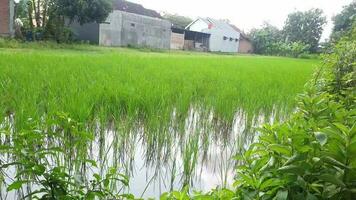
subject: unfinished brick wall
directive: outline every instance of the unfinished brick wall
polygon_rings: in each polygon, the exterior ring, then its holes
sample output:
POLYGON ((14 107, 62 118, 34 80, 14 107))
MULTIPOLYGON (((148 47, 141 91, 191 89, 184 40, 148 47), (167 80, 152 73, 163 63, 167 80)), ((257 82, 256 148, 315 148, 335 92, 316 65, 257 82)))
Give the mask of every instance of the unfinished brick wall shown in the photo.
POLYGON ((10 15, 10 7, 9 0, 0 0, 0 35, 9 35, 10 33, 9 27, 10 15))

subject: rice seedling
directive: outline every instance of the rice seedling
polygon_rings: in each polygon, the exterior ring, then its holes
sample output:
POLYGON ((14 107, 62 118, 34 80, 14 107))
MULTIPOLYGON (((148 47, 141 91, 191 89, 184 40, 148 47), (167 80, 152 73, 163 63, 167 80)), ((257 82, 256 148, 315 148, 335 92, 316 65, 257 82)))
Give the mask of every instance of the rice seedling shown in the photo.
MULTIPOLYGON (((98 167, 104 170, 100 164, 120 166, 131 169, 136 147, 142 145, 147 164, 158 168, 176 157, 177 152, 181 154, 182 163, 173 161, 172 172, 182 171, 182 185, 189 185, 198 160, 208 160, 203 157, 211 144, 219 140, 223 143, 237 144, 235 135, 230 135, 234 128, 234 121, 242 122, 235 116, 242 116, 246 127, 251 127, 259 115, 270 117, 274 111, 276 119, 293 111, 295 94, 300 93, 319 61, 276 57, 219 55, 200 53, 162 52, 143 52, 135 50, 106 48, 74 49, 37 49, 0 49, 0 122, 5 122, 9 115, 13 116, 14 134, 25 127, 28 117, 43 125, 43 130, 51 129, 50 121, 60 113, 64 113, 82 126, 81 130, 88 131, 97 143, 98 167), (194 122, 196 128, 186 130, 192 112, 200 116, 200 122, 194 122), (180 150, 172 150, 172 146, 178 145, 180 150), (113 135, 108 137, 108 130, 113 135)), ((72 152, 71 145, 74 141, 71 135, 65 135, 63 149, 71 154, 91 158, 85 149, 93 149, 92 144, 82 144, 79 152, 72 152)), ((70 157, 62 161, 69 167, 72 161, 70 157)), ((172 174, 170 189, 176 177, 172 174)), ((237 141, 241 147, 243 142, 237 141)), ((234 147, 237 151, 242 148, 234 147)), ((74 166, 81 166, 79 162, 74 166)))
POLYGON ((60 111, 67 113, 80 122, 91 122, 98 117, 102 123, 125 118, 127 122, 138 120, 143 120, 149 129, 154 130, 160 125, 169 123, 173 109, 177 111, 178 120, 184 120, 191 105, 199 105, 207 110, 213 109, 216 116, 230 122, 239 107, 251 115, 258 113, 270 114, 273 109, 287 111, 293 110, 295 94, 302 90, 304 84, 311 74, 317 61, 274 57, 246 56, 231 56, 200 54, 164 53, 144 53, 130 50, 118 51, 110 50, 90 51, 52 50, 4 50, 0 51, 0 109, 3 117, 10 113, 16 113, 17 125, 21 125, 23 119, 30 116, 39 118, 60 111))

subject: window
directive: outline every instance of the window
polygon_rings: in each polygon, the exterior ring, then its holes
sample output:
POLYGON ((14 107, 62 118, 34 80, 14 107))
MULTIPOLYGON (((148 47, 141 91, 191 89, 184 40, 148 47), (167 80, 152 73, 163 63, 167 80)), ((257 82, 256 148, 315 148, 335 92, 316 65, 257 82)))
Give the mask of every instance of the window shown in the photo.
POLYGON ((230 37, 230 41, 233 41, 233 39, 234 38, 230 37))
POLYGON ((239 40, 240 39, 235 39, 235 42, 238 42, 239 40))
POLYGON ((131 23, 131 27, 135 27, 135 24, 133 23, 131 23))
POLYGON ((224 35, 223 40, 227 40, 229 38, 225 36, 224 35))

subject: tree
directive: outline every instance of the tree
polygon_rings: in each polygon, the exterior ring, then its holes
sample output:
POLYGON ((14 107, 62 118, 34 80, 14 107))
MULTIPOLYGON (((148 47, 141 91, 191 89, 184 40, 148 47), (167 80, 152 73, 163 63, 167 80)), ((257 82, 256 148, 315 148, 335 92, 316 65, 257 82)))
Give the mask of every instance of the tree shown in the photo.
POLYGON ((331 41, 335 41, 339 40, 339 39, 350 31, 351 31, 353 24, 355 24, 356 22, 356 1, 353 1, 352 3, 344 7, 341 13, 340 13, 333 17, 334 26, 332 32, 331 37, 331 41))
POLYGON ((326 22, 326 18, 323 14, 323 11, 320 9, 312 9, 305 12, 300 12, 300 11, 289 14, 284 26, 283 31, 284 37, 286 42, 301 42, 310 45, 310 51, 315 53, 318 48, 318 44, 321 37, 323 31, 323 27, 326 22))
POLYGON ((68 18, 70 22, 76 20, 81 24, 89 23, 94 22, 99 23, 104 21, 112 10, 112 1, 110 0, 75 0, 77 1, 69 0, 57 0, 57 14, 63 15, 64 16, 68 18))
POLYGON ((27 14, 26 18, 27 26, 32 34, 34 40, 35 39, 42 38, 42 36, 48 39, 54 39, 59 42, 65 37, 70 35, 65 27, 67 25, 75 20, 82 24, 94 22, 100 23, 100 22, 104 21, 112 10, 112 0, 21 0, 18 9, 18 14, 22 16, 27 14), (38 36, 40 33, 41 37, 38 36))
POLYGON ((176 27, 180 28, 184 28, 188 25, 193 21, 191 18, 175 14, 164 13, 163 18, 167 19, 169 21, 176 27))
POLYGON ((280 41, 281 41, 282 37, 281 32, 278 28, 268 23, 264 23, 260 29, 252 29, 249 35, 252 41, 254 48, 255 53, 262 54, 273 54, 271 51, 272 45, 280 41))

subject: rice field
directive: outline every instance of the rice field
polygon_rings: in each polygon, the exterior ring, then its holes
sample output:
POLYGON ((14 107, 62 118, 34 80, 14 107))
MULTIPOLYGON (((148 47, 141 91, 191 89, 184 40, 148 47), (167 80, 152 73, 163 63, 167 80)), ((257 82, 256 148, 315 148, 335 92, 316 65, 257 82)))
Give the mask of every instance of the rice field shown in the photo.
MULTIPOLYGON (((0 122, 5 123, 10 116, 15 131, 25 127, 29 118, 39 121, 45 121, 60 113, 64 113, 85 126, 87 130, 92 130, 97 145, 95 158, 102 161, 102 166, 117 165, 122 162, 128 170, 135 164, 129 163, 139 156, 147 166, 162 166, 164 162, 170 165, 164 171, 171 171, 168 181, 172 187, 180 187, 175 185, 186 185, 191 183, 196 166, 202 166, 214 159, 212 155, 217 148, 225 155, 214 155, 228 162, 229 158, 242 148, 245 141, 236 141, 236 134, 226 137, 227 133, 249 130, 261 116, 278 120, 294 110, 296 96, 303 88, 319 64, 319 60, 310 60, 275 57, 240 55, 224 55, 201 53, 171 52, 155 52, 116 48, 60 49, 0 49, 0 122), (214 142, 223 138, 229 141, 226 149, 214 142), (179 184, 174 179, 178 170, 179 184), (112 159, 102 159, 109 155, 112 159)), ((227 175, 233 163, 229 163, 219 170, 225 174, 222 182, 227 183, 227 175)), ((142 189, 136 194, 145 193, 147 189, 141 185, 135 186, 142 189)), ((155 176, 158 167, 153 167, 155 176)), ((221 159, 218 164, 224 163, 221 159)))
POLYGON ((293 109, 296 94, 302 90, 304 85, 309 79, 318 62, 314 60, 303 60, 287 58, 252 56, 232 56, 201 54, 173 53, 151 53, 128 50, 108 50, 86 51, 60 50, 14 50, 0 49, 0 108, 2 116, 11 113, 16 113, 17 118, 30 117, 34 118, 60 111, 66 113, 81 122, 91 121, 95 117, 100 117, 102 121, 123 117, 131 119, 140 119, 154 123, 157 119, 160 124, 169 120, 173 109, 184 119, 191 105, 197 105, 207 110, 211 109, 222 119, 231 121, 236 111, 242 109, 249 114, 261 113, 270 113, 274 107, 278 110, 289 112, 293 109))

